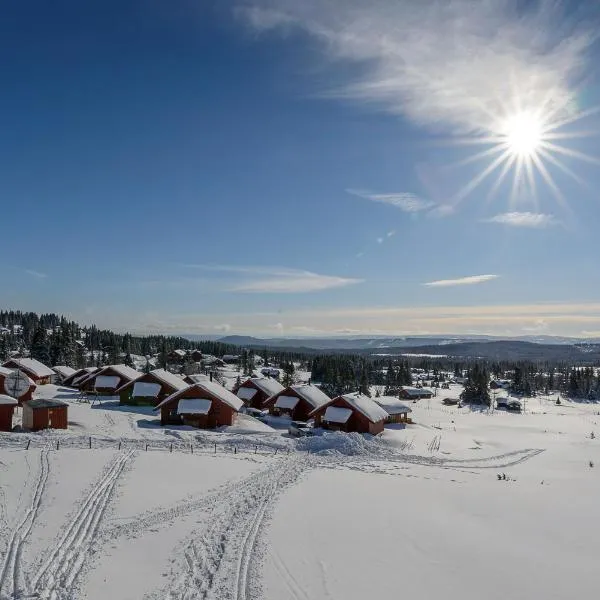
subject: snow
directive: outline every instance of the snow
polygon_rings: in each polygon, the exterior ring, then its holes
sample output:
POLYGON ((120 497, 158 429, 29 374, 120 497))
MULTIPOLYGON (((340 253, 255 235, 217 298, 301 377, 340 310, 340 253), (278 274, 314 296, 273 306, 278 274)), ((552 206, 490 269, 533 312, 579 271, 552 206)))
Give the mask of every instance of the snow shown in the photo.
POLYGON ((77 372, 76 370, 71 367, 62 365, 58 365, 51 368, 57 374, 64 378, 65 378, 69 377, 77 372))
POLYGON ((10 396, 2 394, 0 394, 0 405, 6 405, 13 406, 18 404, 18 401, 14 398, 10 396))
POLYGON ((344 394, 342 398, 349 404, 364 415, 369 420, 374 423, 384 420, 388 417, 388 413, 373 400, 367 396, 359 393, 344 394))
POLYGON ((381 396, 379 397, 375 397, 374 401, 386 411, 389 415, 410 413, 413 410, 397 398, 389 396, 381 396))
POLYGON ((155 369, 150 372, 150 374, 161 382, 171 387, 176 390, 180 390, 186 388, 188 384, 180 377, 163 369, 155 369))
POLYGON ((29 372, 34 374, 35 377, 50 377, 55 375, 54 371, 42 363, 34 359, 28 358, 12 358, 7 364, 16 364, 18 368, 21 368, 29 372))
POLYGON ((284 390, 284 388, 277 380, 270 378, 265 378, 258 377, 250 379, 251 383, 270 397, 284 390))
POLYGON ((207 415, 209 412, 212 405, 212 401, 207 399, 189 399, 180 399, 178 403, 177 414, 194 414, 207 415))
POLYGON ((243 400, 250 400, 256 395, 257 391, 256 389, 247 387, 242 387, 238 389, 237 394, 238 397, 243 400))
POLYGON ((312 385, 295 385, 291 388, 311 405, 313 408, 317 408, 325 404, 331 400, 319 387, 312 385))
POLYGON ((153 398, 157 397, 161 389, 161 385, 157 383, 135 381, 133 384, 133 396, 136 397, 153 397, 153 398))
POLYGON ((346 423, 352 414, 352 409, 331 406, 327 406, 323 419, 328 422, 337 423, 341 424, 346 423))
POLYGON ((91 404, 76 401, 77 391, 49 384, 36 390, 35 398, 59 399, 69 403, 70 430, 0 434, 0 597, 102 600, 178 599, 347 600, 448 597, 453 600, 589 597, 595 594, 598 549, 597 502, 600 492, 600 404, 573 402, 564 397, 556 406, 556 395, 523 400, 523 413, 443 406, 442 397, 458 397, 463 387, 453 386, 434 398, 412 405, 413 426, 388 425, 380 436, 328 432, 294 440, 247 415, 239 415, 235 426, 207 432, 183 426, 161 427, 152 407, 122 406, 113 397, 91 404))
POLYGON ((286 409, 291 410, 295 408, 299 401, 299 398, 292 396, 287 396, 284 395, 278 396, 274 406, 281 409, 286 409))
POLYGON ((120 379, 118 376, 104 375, 99 375, 95 377, 95 383, 94 385, 96 389, 116 389, 120 383, 120 379))
POLYGON ((183 390, 175 392, 169 396, 156 407, 157 409, 171 402, 180 397, 182 393, 192 389, 199 392, 200 394, 205 393, 215 397, 237 411, 243 406, 243 401, 231 392, 216 382, 204 381, 206 382, 200 382, 187 387, 183 390))

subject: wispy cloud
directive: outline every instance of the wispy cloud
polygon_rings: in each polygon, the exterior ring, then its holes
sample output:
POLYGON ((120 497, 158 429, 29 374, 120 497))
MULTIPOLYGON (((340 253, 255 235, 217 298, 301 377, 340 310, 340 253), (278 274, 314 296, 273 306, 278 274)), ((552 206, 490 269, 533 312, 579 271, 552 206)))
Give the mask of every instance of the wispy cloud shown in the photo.
POLYGON ((553 215, 541 213, 525 212, 509 212, 499 214, 485 220, 483 222, 500 224, 515 227, 541 229, 551 227, 559 224, 559 222, 553 215))
POLYGON ((304 293, 321 291, 361 283, 361 279, 319 274, 309 271, 277 267, 216 265, 185 265, 185 267, 239 276, 233 281, 225 283, 225 290, 234 292, 255 293, 304 293))
POLYGON ((578 83, 588 59, 588 51, 594 39, 593 35, 574 22, 573 13, 567 14, 569 3, 552 0, 524 3, 519 0, 405 0, 329 0, 238 0, 238 11, 255 30, 264 31, 279 28, 302 28, 321 42, 324 54, 333 60, 351 61, 361 66, 352 79, 328 94, 378 104, 419 124, 459 132, 472 132, 491 129, 504 115, 509 101, 514 100, 529 106, 545 106, 557 112, 567 113, 573 110, 574 84, 578 83))
POLYGON ((346 191, 353 195, 375 202, 391 205, 407 213, 417 213, 423 211, 429 210, 436 206, 434 202, 427 200, 421 198, 415 194, 407 192, 380 194, 357 190, 349 190, 346 191))
POLYGON ((486 274, 484 275, 480 275, 470 276, 454 279, 439 280, 425 283, 422 285, 430 287, 446 287, 478 284, 497 279, 500 275, 490 274, 486 274))
POLYGON ((25 269, 25 273, 37 279, 44 279, 48 277, 49 276, 45 273, 30 269, 25 269))

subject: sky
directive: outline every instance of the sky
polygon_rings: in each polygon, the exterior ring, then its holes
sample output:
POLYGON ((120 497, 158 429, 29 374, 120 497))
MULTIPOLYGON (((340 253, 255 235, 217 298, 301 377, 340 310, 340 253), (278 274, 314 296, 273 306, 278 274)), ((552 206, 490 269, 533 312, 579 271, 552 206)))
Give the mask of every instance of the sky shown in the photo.
POLYGON ((303 0, 105 0, 98 2, 24 0, 2 4, 0 20, 0 200, 2 211, 0 307, 64 314, 81 322, 135 333, 246 334, 261 336, 471 334, 600 336, 599 226, 600 220, 599 3, 582 0, 303 0))

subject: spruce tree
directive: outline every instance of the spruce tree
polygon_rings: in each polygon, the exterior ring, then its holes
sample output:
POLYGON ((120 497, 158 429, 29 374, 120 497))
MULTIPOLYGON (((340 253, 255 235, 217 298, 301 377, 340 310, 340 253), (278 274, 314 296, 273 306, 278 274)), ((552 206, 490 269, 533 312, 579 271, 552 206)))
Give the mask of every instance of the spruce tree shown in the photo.
POLYGON ((50 347, 46 329, 40 325, 34 332, 31 344, 30 353, 31 358, 39 361, 46 365, 50 364, 50 347))

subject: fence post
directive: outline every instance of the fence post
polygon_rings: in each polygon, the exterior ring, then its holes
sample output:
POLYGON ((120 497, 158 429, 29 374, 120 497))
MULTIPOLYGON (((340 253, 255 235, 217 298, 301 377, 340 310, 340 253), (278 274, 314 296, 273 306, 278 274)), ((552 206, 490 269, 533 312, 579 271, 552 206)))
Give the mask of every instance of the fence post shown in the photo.
POLYGON ((237 448, 238 447, 234 446, 234 454, 237 454, 237 448))
POLYGON ((172 454, 173 449, 173 445, 171 442, 170 447, 170 451, 172 454))
POLYGON ((122 442, 120 440, 119 442, 119 450, 121 450, 121 446, 122 442))
POLYGON ((275 455, 277 455, 278 450, 279 449, 275 448, 275 455))
POLYGON ((257 446, 255 446, 255 449, 254 454, 257 454, 257 446))
POLYGON ((57 448, 56 448, 58 451, 60 444, 60 440, 57 440, 57 448))
POLYGON ((148 443, 146 443, 145 448, 146 453, 148 449, 148 443))
POLYGON ((190 449, 192 455, 193 453, 193 444, 190 444, 190 449))
POLYGON ((214 447, 214 452, 216 455, 217 449, 217 445, 215 442, 214 447))
POLYGON ((30 438, 27 442, 27 446, 26 449, 28 450, 30 447, 31 440, 30 438))
POLYGON ((90 435, 89 440, 89 449, 93 448, 92 447, 92 438, 90 435))

